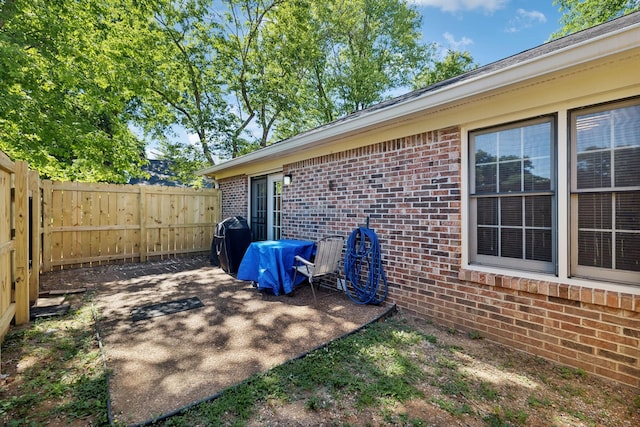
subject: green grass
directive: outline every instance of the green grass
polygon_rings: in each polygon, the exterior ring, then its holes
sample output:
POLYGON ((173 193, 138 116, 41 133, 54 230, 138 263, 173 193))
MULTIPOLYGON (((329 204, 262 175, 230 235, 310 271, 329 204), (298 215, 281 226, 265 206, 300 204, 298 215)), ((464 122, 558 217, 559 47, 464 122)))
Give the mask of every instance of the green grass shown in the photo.
POLYGON ((543 407, 550 407, 552 404, 551 400, 547 397, 538 397, 532 395, 528 397, 527 401, 528 405, 532 407, 532 408, 543 407))
POLYGON ((482 339, 482 337, 479 331, 475 330, 471 331, 467 334, 469 338, 473 340, 477 340, 482 339))
MULTIPOLYGON (((598 421, 582 410, 587 396, 597 396, 591 390, 586 373, 581 370, 555 366, 541 359, 531 358, 529 364, 538 369, 529 373, 521 357, 480 360, 466 353, 460 341, 448 342, 451 331, 443 328, 440 341, 435 335, 423 333, 411 327, 399 316, 371 325, 356 333, 268 371, 251 377, 244 382, 226 390, 215 400, 204 403, 157 423, 163 426, 219 425, 234 426, 260 423, 261 411, 278 410, 288 405, 314 419, 325 420, 329 414, 340 416, 326 420, 326 425, 388 425, 421 426, 432 425, 431 413, 457 418, 463 425, 470 417, 487 426, 525 426, 530 423, 551 422, 561 413, 588 425, 596 425, 598 421), (526 377, 530 380, 525 389, 508 381, 526 377), (484 365, 494 368, 482 371, 484 365)), ((95 336, 91 308, 86 306, 59 319, 36 322, 29 327, 12 329, 3 345, 3 357, 33 361, 22 373, 18 390, 9 395, 0 394, 0 424, 11 426, 45 426, 52 419, 59 419, 59 425, 107 425, 107 391, 105 375, 95 336)), ((634 395, 622 403, 609 398, 610 405, 605 404, 606 396, 595 402, 602 411, 613 405, 623 405, 631 416, 640 415, 640 395, 634 395)))
POLYGON ((497 401, 500 397, 499 392, 489 383, 483 381, 478 385, 476 393, 480 398, 486 401, 497 401))
POLYGON ((298 401, 303 404, 304 410, 314 413, 333 409, 378 414, 378 419, 389 425, 428 425, 429 420, 423 420, 399 410, 404 402, 415 400, 426 402, 458 418, 469 416, 479 417, 488 426, 515 426, 526 425, 529 418, 528 409, 545 408, 552 404, 546 397, 538 398, 532 395, 523 407, 509 407, 510 396, 502 396, 491 383, 470 377, 460 369, 464 363, 459 356, 460 347, 440 344, 435 336, 423 334, 393 319, 389 319, 311 353, 305 357, 289 362, 266 373, 253 376, 246 382, 225 392, 222 397, 160 423, 169 426, 206 425, 244 425, 251 419, 255 419, 258 409, 268 402, 275 407, 298 401), (424 390, 426 383, 437 390, 436 394, 425 397, 424 390), (493 409, 477 412, 483 402, 493 404, 493 409), (433 353, 433 361, 425 360, 425 354, 433 353))
POLYGON ((60 417, 70 420, 89 420, 95 425, 107 425, 107 390, 105 374, 94 334, 91 306, 86 304, 81 308, 62 317, 34 322, 29 328, 18 328, 10 330, 3 344, 3 359, 19 356, 30 363, 24 368, 18 388, 11 397, 0 400, 0 422, 4 421, 8 426, 21 426, 46 425, 51 418, 60 417))
POLYGON ((585 378, 587 373, 582 369, 563 366, 558 366, 554 368, 558 373, 560 377, 564 379, 585 378))
POLYGON ((471 414, 474 413, 472 409, 467 403, 459 404, 450 400, 445 399, 437 397, 432 397, 431 401, 438 406, 438 407, 455 416, 461 416, 465 414, 471 414))
POLYGON ((486 425, 490 427, 526 426, 528 421, 529 415, 524 410, 511 408, 507 406, 505 407, 495 407, 492 413, 483 418, 486 425))
POLYGON ((212 425, 229 424, 232 420, 240 426, 254 414, 256 405, 272 400, 286 402, 293 396, 304 396, 305 410, 316 411, 346 401, 354 401, 356 409, 380 408, 380 413, 384 415, 384 409, 413 398, 424 398, 417 385, 425 378, 420 363, 406 355, 407 351, 416 345, 433 339, 392 321, 391 324, 376 324, 354 335, 332 343, 301 358, 287 363, 264 374, 256 375, 243 384, 228 390, 217 400, 203 404, 196 409, 167 421, 165 425, 174 426, 199 424, 212 425), (317 390, 321 390, 328 395, 328 399, 319 396, 317 390))

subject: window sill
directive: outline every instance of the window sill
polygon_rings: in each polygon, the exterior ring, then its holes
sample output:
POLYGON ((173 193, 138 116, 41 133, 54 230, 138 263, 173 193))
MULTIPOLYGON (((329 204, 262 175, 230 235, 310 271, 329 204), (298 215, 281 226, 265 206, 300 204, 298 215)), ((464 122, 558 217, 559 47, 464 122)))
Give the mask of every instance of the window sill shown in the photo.
POLYGON ((563 280, 555 276, 522 272, 510 270, 502 270, 498 271, 486 267, 474 266, 467 266, 459 270, 458 277, 461 280, 489 286, 574 301, 640 313, 640 288, 609 283, 584 280, 569 279, 563 280))

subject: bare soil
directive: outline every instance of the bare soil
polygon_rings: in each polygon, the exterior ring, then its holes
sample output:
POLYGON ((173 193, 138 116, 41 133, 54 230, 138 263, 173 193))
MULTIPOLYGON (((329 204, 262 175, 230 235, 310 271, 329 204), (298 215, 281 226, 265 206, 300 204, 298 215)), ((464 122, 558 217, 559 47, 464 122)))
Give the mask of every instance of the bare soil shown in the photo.
POLYGON ((96 290, 92 301, 100 317, 99 326, 110 372, 109 387, 113 421, 125 424, 143 423, 215 395, 225 388, 242 381, 257 372, 262 372, 359 328, 387 312, 392 307, 355 305, 343 293, 328 289, 318 290, 317 304, 308 285, 299 286, 292 295, 275 296, 268 292, 260 292, 248 282, 239 281, 219 268, 210 265, 206 257, 201 256, 188 259, 183 258, 140 264, 123 264, 64 271, 42 275, 41 291, 58 293, 80 289, 96 290), (133 310, 159 303, 190 298, 199 297, 204 307, 138 321, 132 320, 133 310))

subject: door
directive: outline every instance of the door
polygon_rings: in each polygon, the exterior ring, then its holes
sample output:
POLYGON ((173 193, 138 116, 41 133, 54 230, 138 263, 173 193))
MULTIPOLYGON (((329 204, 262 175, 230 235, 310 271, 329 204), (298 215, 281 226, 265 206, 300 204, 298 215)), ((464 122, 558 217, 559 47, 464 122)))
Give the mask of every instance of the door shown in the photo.
POLYGON ((282 187, 283 185, 282 180, 283 178, 281 173, 277 175, 268 175, 268 186, 269 196, 267 202, 268 221, 267 222, 267 238, 271 240, 277 240, 281 238, 281 230, 282 226, 281 221, 282 197, 282 187))
POLYGON ((250 198, 251 206, 250 222, 253 238, 256 241, 267 240, 267 179, 266 175, 261 177, 256 177, 251 180, 250 198))
POLYGON ((254 240, 276 240, 281 238, 282 174, 271 175, 252 178, 250 199, 251 203, 251 216, 250 221, 254 240))

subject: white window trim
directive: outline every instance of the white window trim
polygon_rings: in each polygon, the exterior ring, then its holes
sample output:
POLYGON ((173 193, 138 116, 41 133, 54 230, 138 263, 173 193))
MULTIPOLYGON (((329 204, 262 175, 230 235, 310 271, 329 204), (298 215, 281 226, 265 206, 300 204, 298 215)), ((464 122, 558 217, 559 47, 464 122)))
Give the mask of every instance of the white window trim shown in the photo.
MULTIPOLYGON (((511 258, 500 256, 490 256, 478 254, 476 239, 470 238, 477 235, 477 216, 470 203, 467 221, 476 223, 476 230, 469 228, 469 246, 466 251, 470 258, 475 258, 477 264, 499 266, 498 268, 514 268, 521 265, 523 271, 535 271, 549 274, 557 272, 557 262, 539 261, 517 258, 511 258)), ((551 174, 551 190, 538 192, 543 193, 550 193, 555 201, 557 191, 556 154, 554 150, 556 144, 557 122, 554 113, 541 116, 488 127, 481 130, 477 129, 467 133, 467 139, 470 133, 480 135, 510 129, 521 129, 528 126, 545 123, 549 123, 552 129, 552 133, 550 160, 551 174)), ((555 231, 557 227, 556 220, 556 206, 552 206, 551 231, 555 231)), ((471 182, 475 177, 474 171, 469 166, 470 162, 466 163, 469 176, 467 183, 471 186, 471 182)), ((552 252, 557 252, 556 236, 552 236, 552 252)), ((496 197, 502 199, 509 193, 497 191, 496 197)), ((520 193, 522 197, 526 197, 526 192, 520 193)), ((469 162, 473 157, 469 153, 469 162)), ((476 197, 477 202, 481 197, 476 197)), ((469 201, 473 198, 469 196, 469 201)), ((468 143, 472 142, 469 138, 468 143)))
POLYGON ((546 282, 553 284, 562 284, 636 295, 640 295, 640 286, 582 278, 570 277, 570 243, 571 237, 570 222, 570 191, 569 126, 569 112, 579 107, 617 100, 615 99, 575 102, 560 105, 552 109, 537 111, 530 111, 525 114, 512 115, 499 119, 486 120, 476 123, 471 123, 460 126, 461 150, 461 205, 462 212, 461 219, 462 244, 461 267, 465 270, 546 282), (470 222, 469 149, 469 133, 478 129, 502 125, 513 121, 526 120, 537 115, 551 115, 556 113, 557 133, 557 174, 558 184, 556 189, 557 211, 557 218, 556 222, 558 235, 557 244, 557 274, 543 273, 479 265, 470 263, 470 222))
POLYGON ((282 193, 280 193, 280 209, 277 211, 280 216, 279 225, 274 224, 273 214, 276 210, 274 203, 273 185, 277 182, 283 183, 283 175, 280 171, 280 173, 269 174, 267 177, 267 240, 279 239, 281 238, 282 228, 282 193), (278 236, 275 235, 276 227, 278 230, 278 236))

